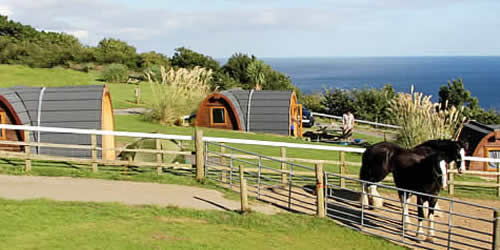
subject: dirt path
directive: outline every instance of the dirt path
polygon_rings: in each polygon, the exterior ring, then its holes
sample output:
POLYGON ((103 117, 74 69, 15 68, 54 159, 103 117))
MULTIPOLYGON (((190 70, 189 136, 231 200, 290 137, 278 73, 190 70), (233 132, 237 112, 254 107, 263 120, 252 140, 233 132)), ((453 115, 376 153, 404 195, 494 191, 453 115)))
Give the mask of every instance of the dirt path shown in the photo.
MULTIPOLYGON (((175 206, 183 208, 218 210, 236 210, 240 209, 240 202, 226 199, 224 198, 222 193, 213 190, 187 186, 168 184, 145 183, 124 181, 117 181, 62 177, 8 176, 0 175, 0 197, 10 199, 18 200, 44 198, 60 201, 108 202, 117 202, 132 205, 147 205, 152 204, 162 206, 175 206)), ((250 204, 252 210, 268 214, 273 214, 281 211, 272 205, 260 204, 250 204)))

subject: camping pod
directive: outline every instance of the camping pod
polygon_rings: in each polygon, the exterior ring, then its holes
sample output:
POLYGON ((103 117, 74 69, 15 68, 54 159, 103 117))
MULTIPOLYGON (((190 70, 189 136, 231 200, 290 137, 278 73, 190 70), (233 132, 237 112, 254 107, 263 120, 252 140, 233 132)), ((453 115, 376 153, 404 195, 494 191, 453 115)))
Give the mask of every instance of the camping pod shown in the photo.
MULTIPOLYGON (((463 143, 467 149, 466 155, 477 157, 493 158, 500 159, 500 125, 486 125, 474 121, 470 121, 464 125, 459 137, 459 141, 463 143)), ((468 166, 469 170, 486 171, 498 171, 499 163, 490 163, 471 161, 468 166)))
MULTIPOLYGON (((0 89, 0 119, 3 124, 10 124, 49 127, 76 128, 81 129, 114 130, 114 121, 112 103, 108 88, 104 85, 96 85, 94 86, 52 87, 17 87, 0 89)), ((91 145, 91 135, 59 133, 33 131, 29 133, 31 142, 79 145, 91 145)), ((91 158, 91 150, 79 149, 44 147, 31 147, 32 153, 60 156, 87 158, 91 158)), ((115 143, 113 136, 97 136, 97 147, 101 147, 105 150, 98 151, 98 157, 102 159, 111 160, 115 159, 114 147, 115 143)), ((24 132, 2 129, 0 140, 19 141, 24 140, 24 132)), ((22 151, 21 147, 17 146, 3 145, 2 149, 13 151, 22 151)))
POLYGON ((252 90, 233 89, 225 91, 214 93, 205 98, 200 105, 196 115, 195 126, 245 131, 271 133, 277 134, 299 136, 302 132, 302 125, 299 118, 302 116, 302 109, 301 105, 297 103, 297 98, 294 91, 274 91, 266 90, 262 91, 252 90))

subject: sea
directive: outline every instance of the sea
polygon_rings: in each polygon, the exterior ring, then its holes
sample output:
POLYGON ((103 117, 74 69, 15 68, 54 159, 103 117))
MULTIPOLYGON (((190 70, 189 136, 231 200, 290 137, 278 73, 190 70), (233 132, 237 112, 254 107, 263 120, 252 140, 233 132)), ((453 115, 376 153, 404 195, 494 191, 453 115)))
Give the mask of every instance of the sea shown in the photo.
POLYGON ((500 56, 493 57, 343 57, 299 58, 262 58, 262 60, 276 70, 287 74, 295 85, 299 87, 304 93, 320 92, 325 88, 340 88, 345 89, 366 88, 380 88, 387 84, 391 84, 397 92, 409 92, 412 84, 415 90, 433 96, 432 101, 438 101, 438 94, 440 86, 445 85, 452 79, 462 78, 466 89, 470 91, 472 96, 478 97, 480 106, 486 109, 494 109, 500 112, 500 56))

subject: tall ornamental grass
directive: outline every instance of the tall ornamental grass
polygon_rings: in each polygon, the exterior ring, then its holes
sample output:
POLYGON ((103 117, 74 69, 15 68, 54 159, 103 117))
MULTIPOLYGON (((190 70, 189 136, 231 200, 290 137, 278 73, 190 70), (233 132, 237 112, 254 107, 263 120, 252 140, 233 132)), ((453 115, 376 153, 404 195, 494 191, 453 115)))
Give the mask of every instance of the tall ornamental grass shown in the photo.
POLYGON ((210 92, 210 88, 209 83, 212 77, 212 71, 204 68, 198 67, 191 69, 179 68, 166 71, 164 67, 161 67, 161 76, 156 78, 160 81, 152 81, 153 98, 151 108, 151 112, 147 113, 147 117, 162 124, 177 124, 181 121, 181 117, 185 115, 189 115, 195 112, 199 105, 210 92))
POLYGON ((393 124, 400 126, 397 136, 397 143, 406 148, 411 148, 428 140, 435 139, 456 139, 458 132, 466 118, 463 113, 463 107, 458 109, 454 106, 448 107, 442 107, 440 104, 434 103, 430 100, 432 96, 425 96, 421 92, 414 92, 413 85, 410 94, 406 93, 399 93, 390 103, 388 110, 393 116, 393 124))

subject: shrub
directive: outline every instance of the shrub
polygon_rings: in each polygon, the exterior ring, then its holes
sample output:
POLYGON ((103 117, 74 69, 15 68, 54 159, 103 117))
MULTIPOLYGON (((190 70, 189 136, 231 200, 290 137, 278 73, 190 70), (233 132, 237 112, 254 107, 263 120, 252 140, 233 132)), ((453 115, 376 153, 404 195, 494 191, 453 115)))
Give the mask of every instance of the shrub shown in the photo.
POLYGON ((111 64, 104 67, 102 74, 103 79, 107 82, 122 83, 126 83, 128 79, 128 70, 127 66, 120 64, 111 64))
POLYGON ((212 78, 212 71, 203 68, 197 67, 190 69, 181 68, 176 70, 172 69, 167 71, 161 66, 161 81, 152 84, 153 92, 153 102, 151 106, 151 112, 146 114, 146 118, 156 121, 162 124, 173 124, 179 121, 181 116, 190 114, 195 112, 201 102, 210 92, 210 82, 212 78))
POLYGON ((454 106, 442 109, 440 104, 430 102, 431 96, 425 96, 421 93, 415 92, 412 85, 411 93, 399 93, 391 102, 388 112, 392 113, 392 123, 401 127, 398 131, 397 138, 397 142, 404 147, 409 148, 413 147, 428 140, 435 139, 452 139, 456 138, 456 133, 462 125, 466 118, 463 114, 463 109, 458 109, 454 106))

